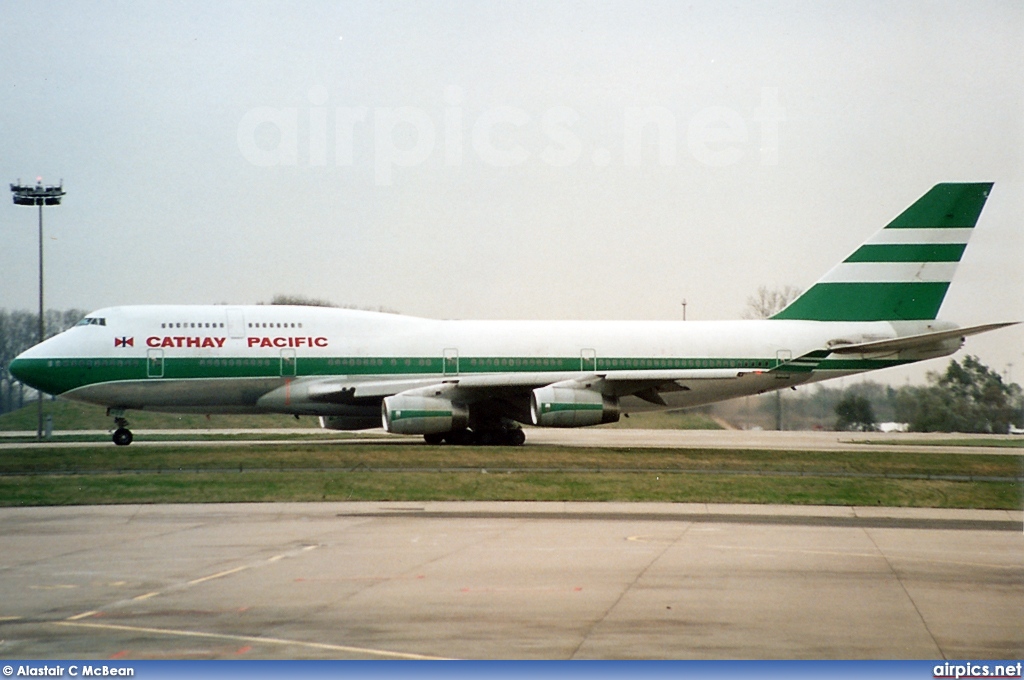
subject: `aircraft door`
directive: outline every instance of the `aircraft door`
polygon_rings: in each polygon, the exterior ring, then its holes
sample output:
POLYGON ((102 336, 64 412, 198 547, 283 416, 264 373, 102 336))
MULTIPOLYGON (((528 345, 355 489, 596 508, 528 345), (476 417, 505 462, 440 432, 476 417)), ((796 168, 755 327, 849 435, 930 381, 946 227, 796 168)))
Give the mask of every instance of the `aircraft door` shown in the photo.
POLYGON ((597 371, 597 354, 595 349, 581 349, 581 371, 597 371))
POLYGON ((246 330, 243 310, 237 308, 233 309, 227 309, 227 328, 229 337, 234 338, 242 338, 246 337, 246 330))
POLYGON ((147 377, 152 378, 162 378, 164 374, 164 354, 162 349, 149 349, 147 352, 147 377))
POLYGON ((297 366, 296 351, 293 349, 282 349, 280 359, 281 376, 286 377, 291 377, 296 376, 296 364, 297 366))
POLYGON ((787 349, 781 349, 777 351, 776 367, 784 363, 791 361, 793 357, 792 351, 787 349))
POLYGON ((443 350, 443 371, 444 375, 457 375, 459 372, 459 364, 458 349, 452 348, 447 348, 443 350))

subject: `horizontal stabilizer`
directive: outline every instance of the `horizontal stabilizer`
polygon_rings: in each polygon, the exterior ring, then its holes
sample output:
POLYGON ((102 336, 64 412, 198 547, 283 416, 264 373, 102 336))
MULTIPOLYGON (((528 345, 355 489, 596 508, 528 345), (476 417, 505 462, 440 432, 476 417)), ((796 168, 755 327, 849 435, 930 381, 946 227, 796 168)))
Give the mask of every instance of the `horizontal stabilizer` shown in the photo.
POLYGON ((833 354, 863 354, 895 352, 904 350, 928 347, 953 338, 962 338, 1017 324, 1021 322, 1003 322, 935 332, 871 342, 837 346, 830 349, 833 354))

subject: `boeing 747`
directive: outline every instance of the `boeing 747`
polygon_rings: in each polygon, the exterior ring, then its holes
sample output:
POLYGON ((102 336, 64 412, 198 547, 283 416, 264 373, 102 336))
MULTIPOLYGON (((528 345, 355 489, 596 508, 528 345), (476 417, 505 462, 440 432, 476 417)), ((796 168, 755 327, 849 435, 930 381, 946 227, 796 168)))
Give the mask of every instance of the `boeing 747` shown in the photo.
POLYGON ((382 427, 393 433, 423 435, 427 442, 521 445, 526 439, 520 423, 546 427, 580 427, 612 422, 632 411, 685 408, 945 356, 959 350, 966 337, 1012 324, 996 323, 962 328, 936 317, 991 188, 991 183, 938 184, 771 319, 734 321, 445 321, 343 309, 297 306, 122 306, 97 310, 72 328, 22 353, 9 365, 12 375, 42 392, 106 407, 116 423, 112 441, 123 446, 133 441, 125 414, 131 410, 201 413, 279 413, 318 416, 324 428, 354 430, 382 427))

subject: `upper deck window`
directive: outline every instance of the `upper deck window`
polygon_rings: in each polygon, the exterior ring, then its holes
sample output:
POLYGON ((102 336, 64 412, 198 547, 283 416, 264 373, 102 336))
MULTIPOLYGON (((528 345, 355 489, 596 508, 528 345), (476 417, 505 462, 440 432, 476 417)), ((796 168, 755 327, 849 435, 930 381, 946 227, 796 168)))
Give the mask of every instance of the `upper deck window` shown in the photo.
POLYGON ((106 319, 97 317, 85 317, 75 325, 78 326, 95 325, 102 326, 106 326, 106 319))

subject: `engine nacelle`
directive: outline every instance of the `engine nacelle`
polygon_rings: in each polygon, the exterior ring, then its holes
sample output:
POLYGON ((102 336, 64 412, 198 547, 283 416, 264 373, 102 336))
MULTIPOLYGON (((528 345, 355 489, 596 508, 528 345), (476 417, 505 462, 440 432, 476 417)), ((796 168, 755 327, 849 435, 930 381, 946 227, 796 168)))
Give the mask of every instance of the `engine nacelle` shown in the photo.
POLYGON ((578 427, 617 422, 621 416, 617 399, 593 390, 569 387, 547 386, 533 390, 531 397, 531 419, 534 425, 548 427, 578 427))
POLYGON ((457 404, 443 397, 399 394, 384 399, 382 405, 382 418, 385 429, 389 432, 399 434, 438 434, 467 428, 469 421, 468 409, 463 405, 457 404))

